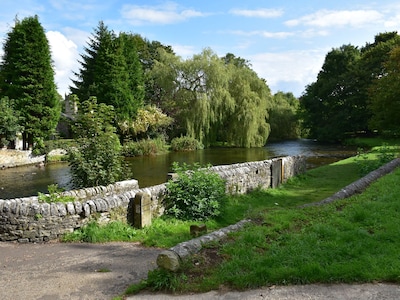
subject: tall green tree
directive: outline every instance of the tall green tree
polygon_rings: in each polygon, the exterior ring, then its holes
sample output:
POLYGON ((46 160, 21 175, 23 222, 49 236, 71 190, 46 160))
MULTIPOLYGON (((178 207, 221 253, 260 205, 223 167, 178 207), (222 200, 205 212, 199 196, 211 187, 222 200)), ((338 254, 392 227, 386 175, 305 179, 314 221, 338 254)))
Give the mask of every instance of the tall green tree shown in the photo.
POLYGON ((216 138, 216 133, 215 128, 221 123, 225 112, 232 111, 234 103, 228 91, 228 81, 229 75, 223 62, 210 49, 206 49, 200 55, 194 55, 192 59, 183 60, 176 56, 161 50, 161 60, 155 64, 152 70, 153 77, 157 85, 161 87, 163 100, 161 101, 162 109, 170 114, 175 119, 176 129, 174 136, 185 135, 196 139, 208 147, 216 138))
POLYGON ((160 53, 164 51, 167 53, 174 55, 174 52, 171 46, 164 45, 157 41, 151 41, 145 38, 138 34, 134 34, 129 37, 134 40, 135 47, 137 51, 140 63, 141 63, 144 74, 144 81, 145 97, 144 95, 145 104, 155 105, 161 107, 161 103, 163 100, 163 91, 161 86, 157 85, 157 82, 153 79, 151 75, 151 71, 156 61, 160 61, 160 53))
POLYGON ((360 52, 358 48, 351 45, 344 45, 331 51, 326 55, 322 70, 318 73, 317 81, 307 86, 305 92, 300 99, 304 126, 310 130, 310 136, 323 141, 337 141, 342 139, 346 136, 346 132, 349 132, 358 130, 353 118, 357 116, 358 108, 353 101, 355 91, 352 82, 353 71, 360 57, 360 52))
POLYGON ((14 108, 20 113, 21 119, 20 124, 23 129, 23 150, 33 146, 34 142, 39 142, 46 138, 53 133, 60 117, 61 107, 54 80, 54 72, 52 66, 50 47, 43 28, 39 21, 38 16, 24 18, 22 21, 17 19, 12 30, 8 33, 4 46, 4 51, 3 60, 0 67, 0 92, 2 96, 6 96, 15 103, 14 108))
POLYGON ((385 74, 382 76, 375 79, 370 89, 370 104, 369 106, 373 115, 370 121, 370 127, 381 132, 387 132, 394 135, 398 135, 400 132, 400 103, 399 99, 400 93, 400 45, 391 51, 389 58, 385 64, 384 62, 385 74))
POLYGON ((130 120, 135 116, 137 109, 143 105, 144 87, 141 66, 133 44, 133 40, 126 34, 122 32, 118 38, 114 32, 108 29, 103 22, 99 22, 98 26, 95 30, 93 36, 90 40, 84 54, 81 55, 81 67, 79 71, 74 74, 78 78, 72 82, 76 85, 70 91, 81 99, 87 99, 92 96, 96 96, 99 103, 103 103, 114 106, 118 121, 130 120))
POLYGON ((268 121, 269 116, 268 111, 272 101, 271 92, 265 81, 258 76, 250 67, 249 63, 243 59, 236 57, 231 53, 221 59, 226 65, 226 71, 229 75, 228 91, 234 102, 233 110, 228 110, 223 112, 224 118, 223 126, 219 127, 220 137, 220 141, 224 142, 228 145, 233 145, 241 147, 260 147, 265 145, 270 133, 270 125, 268 121))
POLYGON ((130 173, 124 164, 123 158, 121 155, 121 145, 118 137, 115 132, 116 128, 113 125, 115 117, 114 107, 103 103, 97 103, 96 97, 91 97, 87 100, 83 101, 79 108, 73 129, 78 139, 78 146, 70 149, 68 155, 68 159, 71 170, 72 182, 75 187, 86 187, 111 184, 117 181, 129 178, 130 173))
POLYGON ((301 99, 301 108, 304 124, 310 131, 311 137, 326 141, 337 141, 346 137, 346 133, 353 132, 366 132, 370 129, 372 113, 369 103, 371 95, 370 88, 374 81, 386 75, 385 61, 387 61, 391 50, 400 45, 400 38, 396 31, 377 34, 373 43, 368 43, 360 50, 351 45, 345 45, 328 53, 325 60, 323 67, 318 76, 317 81, 309 85, 301 99))
POLYGON ((353 76, 351 77, 355 87, 354 100, 358 110, 356 114, 353 118, 354 122, 357 123, 363 124, 365 130, 374 129, 369 127, 373 112, 371 110, 369 104, 371 86, 375 80, 380 78, 386 74, 386 68, 385 63, 389 58, 391 50, 400 45, 400 36, 395 32, 388 32, 382 33, 376 35, 373 43, 367 43, 361 50, 361 58, 358 63, 353 76))
POLYGON ((207 146, 219 143, 242 147, 256 147, 264 145, 269 133, 269 126, 267 122, 268 113, 267 108, 271 97, 269 89, 264 80, 260 79, 253 70, 246 65, 236 65, 233 58, 231 62, 220 58, 210 49, 206 49, 186 61, 165 51, 160 51, 160 60, 155 63, 151 72, 153 80, 159 88, 160 103, 162 110, 174 118, 174 131, 170 137, 184 135, 196 139, 207 146))

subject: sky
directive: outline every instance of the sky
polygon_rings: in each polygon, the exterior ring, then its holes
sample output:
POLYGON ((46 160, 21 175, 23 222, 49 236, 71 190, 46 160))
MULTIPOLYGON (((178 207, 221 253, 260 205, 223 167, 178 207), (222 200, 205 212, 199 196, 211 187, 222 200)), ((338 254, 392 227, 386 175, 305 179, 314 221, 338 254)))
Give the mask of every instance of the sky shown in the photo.
POLYGON ((201 1, 127 0, 1 0, 0 21, 1 57, 6 36, 12 30, 16 17, 20 20, 26 17, 37 15, 46 33, 51 49, 55 72, 55 79, 60 95, 68 94, 74 72, 79 70, 79 60, 89 39, 101 20, 114 33, 127 32, 138 34, 151 41, 158 41, 173 48, 174 52, 183 59, 188 59, 208 47, 221 57, 228 53, 232 53, 236 56, 248 60, 258 76, 265 79, 273 94, 279 91, 291 92, 298 97, 303 93, 307 85, 315 81, 324 61, 326 54, 334 48, 349 44, 360 47, 373 42, 375 35, 385 32, 400 31, 400 2, 393 0, 323 0, 205 0, 201 1))

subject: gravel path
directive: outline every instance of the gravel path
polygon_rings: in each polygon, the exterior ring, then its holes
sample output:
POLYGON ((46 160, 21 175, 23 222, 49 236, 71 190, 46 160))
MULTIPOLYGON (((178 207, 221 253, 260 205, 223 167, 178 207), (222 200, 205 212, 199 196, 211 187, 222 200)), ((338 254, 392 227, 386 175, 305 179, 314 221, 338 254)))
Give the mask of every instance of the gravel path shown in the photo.
POLYGON ((147 277, 148 271, 156 267, 156 257, 161 250, 153 248, 145 248, 133 243, 109 243, 105 244, 67 243, 23 244, 0 242, 0 299, 5 300, 34 299, 49 300, 66 299, 93 300, 111 299, 124 292, 129 285, 147 277))

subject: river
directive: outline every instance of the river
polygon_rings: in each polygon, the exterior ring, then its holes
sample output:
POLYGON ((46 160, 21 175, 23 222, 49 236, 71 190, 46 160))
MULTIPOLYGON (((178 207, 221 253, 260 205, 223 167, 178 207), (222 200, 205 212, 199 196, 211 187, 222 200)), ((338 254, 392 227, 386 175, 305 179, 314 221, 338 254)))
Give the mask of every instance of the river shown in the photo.
MULTIPOLYGON (((311 140, 304 139, 294 140, 267 144, 265 147, 245 149, 246 148, 217 148, 207 149, 191 152, 172 152, 165 154, 154 156, 148 156, 129 158, 127 162, 131 169, 133 174, 133 178, 138 179, 140 187, 146 187, 166 182, 167 175, 171 170, 172 162, 178 162, 191 164, 197 162, 203 165, 209 164, 214 165, 220 165, 237 163, 249 161, 258 161, 280 156, 297 155, 303 155, 307 157, 308 168, 330 163, 355 154, 355 150, 338 145, 326 145, 317 143, 311 140)), ((24 166, 0 170, 0 199, 8 199, 36 195, 40 192, 47 193, 47 186, 56 183, 61 187, 67 189, 71 189, 69 167, 67 163, 53 163, 48 164, 44 167, 30 166, 24 166)))

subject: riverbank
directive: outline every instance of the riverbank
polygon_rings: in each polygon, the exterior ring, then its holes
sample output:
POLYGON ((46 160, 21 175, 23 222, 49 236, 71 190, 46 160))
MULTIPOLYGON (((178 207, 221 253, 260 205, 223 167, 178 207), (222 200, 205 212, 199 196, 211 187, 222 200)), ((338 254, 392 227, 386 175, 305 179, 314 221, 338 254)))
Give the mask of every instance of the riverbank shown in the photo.
POLYGON ((36 165, 34 164, 40 165, 44 164, 46 159, 46 155, 34 156, 30 150, 24 151, 20 150, 16 150, 2 149, 0 152, 0 169, 3 169, 15 167, 27 165, 36 165))
POLYGON ((66 150, 62 149, 55 149, 44 155, 33 155, 32 150, 20 150, 2 149, 0 152, 0 169, 10 168, 23 166, 36 165, 43 168, 45 161, 61 161, 66 154, 66 150))

